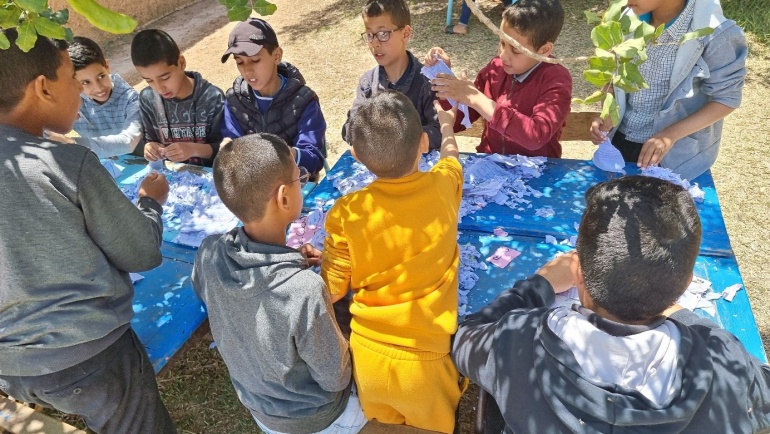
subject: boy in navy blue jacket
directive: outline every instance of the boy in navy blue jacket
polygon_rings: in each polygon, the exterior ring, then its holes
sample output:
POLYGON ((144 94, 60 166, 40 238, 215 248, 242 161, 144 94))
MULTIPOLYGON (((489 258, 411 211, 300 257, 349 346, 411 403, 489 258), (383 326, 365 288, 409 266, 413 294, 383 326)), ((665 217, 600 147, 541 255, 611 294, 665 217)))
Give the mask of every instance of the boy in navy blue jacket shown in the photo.
POLYGON ((493 396, 504 418, 506 433, 621 433, 752 433, 769 428, 770 368, 750 355, 733 335, 675 303, 691 282, 701 239, 701 223, 693 202, 685 189, 655 178, 633 175, 593 186, 586 194, 587 207, 580 225, 576 251, 554 260, 529 279, 522 281, 461 323, 453 345, 453 357, 459 371, 493 396), (554 302, 554 294, 575 285, 578 289, 582 306, 547 308, 554 302))
POLYGON ((292 153, 298 166, 303 167, 312 174, 319 172, 324 165, 326 124, 316 93, 305 84, 305 79, 296 67, 282 60, 283 53, 273 29, 266 21, 254 17, 236 25, 229 36, 228 47, 221 60, 224 64, 232 54, 240 74, 226 94, 223 126, 221 130, 223 137, 237 138, 247 134, 260 133, 270 133, 279 136, 292 147, 292 153))

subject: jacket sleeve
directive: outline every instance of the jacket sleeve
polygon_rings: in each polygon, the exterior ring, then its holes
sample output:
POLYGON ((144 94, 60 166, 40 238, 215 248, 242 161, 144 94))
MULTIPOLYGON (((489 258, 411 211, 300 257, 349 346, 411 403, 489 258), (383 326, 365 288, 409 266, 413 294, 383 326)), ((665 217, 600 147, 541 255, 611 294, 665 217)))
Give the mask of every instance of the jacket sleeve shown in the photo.
POLYGON ((418 72, 419 76, 412 79, 424 80, 421 97, 422 101, 422 111, 421 116, 423 123, 423 130, 428 136, 430 150, 440 150, 442 137, 440 130, 440 126, 437 113, 434 106, 435 94, 431 88, 430 82, 418 72))
POLYGON ((554 302, 554 292, 550 284, 543 276, 535 275, 527 279, 519 281, 510 289, 502 293, 491 303, 477 313, 469 316, 460 323, 452 345, 452 358, 459 372, 487 391, 495 391, 497 376, 496 372, 498 368, 494 351, 497 346, 497 341, 504 330, 517 332, 524 329, 527 311, 523 311, 519 314, 507 314, 516 309, 544 308, 554 302))
POLYGON ((320 386, 324 391, 335 392, 343 390, 350 384, 351 378, 352 366, 348 343, 342 334, 336 322, 328 292, 325 288, 321 288, 321 299, 311 303, 309 317, 313 324, 308 324, 303 334, 297 341, 297 350, 299 355, 307 365, 311 376, 320 386))
POLYGON ((131 98, 127 106, 127 115, 122 127, 122 131, 117 134, 100 136, 87 138, 81 137, 75 139, 76 143, 88 147, 100 158, 105 158, 127 154, 132 152, 142 138, 143 130, 138 99, 138 95, 134 94, 131 98))
POLYGON ((347 238, 343 230, 342 223, 343 221, 342 210, 339 200, 330 210, 326 219, 325 225, 325 229, 327 236, 324 242, 324 248, 323 259, 321 267, 321 276, 328 287, 331 294, 338 295, 346 294, 349 291, 352 272, 350 253, 347 238))
POLYGON ((496 322, 511 310, 524 308, 530 309, 550 306, 555 300, 555 294, 552 286, 545 278, 535 273, 534 275, 524 280, 517 281, 513 287, 501 293, 489 304, 474 314, 468 315, 461 325, 467 323, 476 323, 482 324, 496 322))
POLYGON ((350 120, 359 106, 368 98, 371 96, 372 77, 373 71, 369 70, 360 79, 353 105, 347 114, 347 119, 342 128, 342 139, 349 144, 349 133, 348 129, 350 120))
POLYGON ((532 115, 527 115, 521 112, 511 105, 508 99, 498 104, 487 126, 491 129, 503 134, 506 138, 530 150, 538 150, 548 143, 557 131, 561 129, 570 110, 572 90, 571 76, 566 68, 558 66, 549 68, 552 72, 542 79, 540 95, 532 110, 532 115))
POLYGON ((228 101, 225 99, 223 107, 223 119, 220 133, 223 138, 227 137, 233 139, 238 138, 244 135, 243 131, 237 121, 233 116, 228 101))
POLYGON ((224 113, 224 95, 221 90, 212 85, 212 95, 209 102, 206 103, 213 105, 212 111, 211 124, 208 129, 208 133, 206 139, 206 143, 210 145, 212 149, 211 161, 215 158, 222 140, 222 136, 221 132, 224 113))
POLYGON ((704 78, 701 84, 701 91, 709 96, 710 101, 716 102, 732 108, 737 108, 740 104, 742 97, 742 90, 746 74, 745 64, 748 53, 748 46, 742 30, 737 25, 733 25, 718 36, 705 47, 703 54, 703 58, 709 69, 708 77, 704 78))
POLYGON ((162 207, 157 201, 148 197, 140 198, 136 206, 131 203, 116 185, 112 177, 100 163, 93 153, 88 152, 84 159, 78 181, 78 198, 83 211, 85 227, 90 237, 115 267, 125 272, 135 272, 149 270, 159 265, 162 260, 160 249, 163 228, 161 219, 162 207))
POLYGON ((143 90, 140 94, 139 101, 141 122, 144 132, 144 138, 146 142, 156 142, 161 143, 160 137, 158 137, 156 127, 158 126, 158 122, 157 118, 154 114, 154 109, 152 106, 153 95, 151 91, 143 90))
POLYGON ((298 131, 294 146, 298 152, 298 164, 304 167, 311 173, 319 172, 323 166, 324 158, 322 151, 325 139, 325 134, 327 126, 318 100, 317 99, 310 102, 305 108, 298 121, 298 131))

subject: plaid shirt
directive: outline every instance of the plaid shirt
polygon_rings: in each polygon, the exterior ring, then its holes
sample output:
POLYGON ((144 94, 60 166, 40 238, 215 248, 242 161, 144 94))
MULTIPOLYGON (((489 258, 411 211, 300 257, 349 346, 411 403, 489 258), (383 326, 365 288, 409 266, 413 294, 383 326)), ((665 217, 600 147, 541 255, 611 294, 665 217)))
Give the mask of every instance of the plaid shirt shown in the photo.
MULTIPOLYGON (((670 80, 679 45, 678 41, 690 29, 696 1, 688 0, 686 6, 672 24, 668 25, 666 29, 658 39, 657 43, 647 47, 648 60, 640 66, 640 72, 650 87, 628 95, 626 111, 618 130, 626 135, 627 140, 639 143, 645 143, 654 133, 653 121, 663 106, 669 91, 670 80)), ((644 21, 648 21, 651 17, 647 14, 639 17, 644 21)))

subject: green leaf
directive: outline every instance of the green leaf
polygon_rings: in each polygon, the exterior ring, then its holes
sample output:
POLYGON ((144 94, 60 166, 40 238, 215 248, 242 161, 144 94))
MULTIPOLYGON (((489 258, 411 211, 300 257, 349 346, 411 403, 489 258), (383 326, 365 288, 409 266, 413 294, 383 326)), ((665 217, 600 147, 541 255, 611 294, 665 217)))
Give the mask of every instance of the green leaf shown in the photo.
POLYGON ((614 52, 623 59, 629 60, 634 58, 640 50, 644 48, 645 44, 643 39, 639 38, 633 38, 625 41, 613 49, 614 52))
POLYGON ((13 0, 17 5, 24 10, 33 12, 38 13, 43 12, 47 7, 47 0, 13 0))
POLYGON ((609 5, 603 16, 603 20, 605 23, 618 21, 622 13, 623 9, 627 5, 627 0, 612 0, 609 5))
POLYGON ((641 26, 643 22, 639 18, 634 15, 630 14, 626 14, 619 21, 621 26, 622 32, 625 34, 633 33, 641 26))
POLYGON ((665 24, 660 24, 655 30, 651 39, 656 39, 662 35, 662 34, 665 30, 665 24))
POLYGON ((611 22, 609 23, 603 23, 591 30, 591 39, 595 47, 600 48, 608 51, 623 40, 623 35, 619 23, 615 22, 611 22))
POLYGON ((636 86, 628 80, 619 75, 614 77, 613 82, 613 86, 622 90, 628 93, 639 92, 640 88, 636 86))
POLYGON ((65 8, 54 13, 50 18, 55 22, 59 24, 63 25, 67 23, 69 19, 69 10, 65 8))
POLYGON ((714 32, 714 28, 708 27, 707 28, 703 28, 687 33, 680 39, 679 43, 682 44, 690 40, 698 38, 712 34, 714 32))
POLYGON ((137 27, 137 22, 132 18, 124 14, 116 12, 102 6, 94 0, 66 0, 75 12, 85 17, 91 24, 100 29, 115 34, 123 34, 130 33, 137 27))
POLYGON ((638 58, 637 65, 638 65, 646 61, 647 61, 648 57, 646 48, 645 48, 637 52, 637 60, 638 58))
POLYGON ((33 48, 36 42, 38 36, 31 22, 25 22, 18 27, 18 35, 16 41, 17 46, 24 52, 27 52, 33 48))
POLYGON ((227 16, 230 21, 244 21, 248 19, 251 15, 252 9, 247 6, 239 5, 234 5, 229 7, 227 11, 227 16))
POLYGON ((7 8, 0 8, 0 28, 6 29, 18 27, 22 11, 19 7, 14 4, 7 8))
POLYGON ((6 49, 10 48, 10 42, 4 33, 0 32, 0 49, 6 49))
POLYGON ((599 102, 602 100, 605 92, 601 90, 598 90, 583 100, 583 104, 591 104, 599 102))
POLYGON ((66 39, 66 32, 63 26, 49 19, 42 16, 39 16, 33 20, 32 19, 32 24, 39 35, 50 38, 57 39, 66 39))
POLYGON ((594 12, 589 10, 584 10, 584 14, 586 18, 587 24, 592 25, 600 23, 602 19, 601 18, 598 14, 594 12))
POLYGON ((584 76, 585 80, 594 85, 598 87, 601 87, 608 83, 612 80, 613 74, 609 72, 602 71, 593 69, 589 69, 584 71, 584 76))
POLYGON ((276 12, 277 6, 271 3, 266 0, 253 0, 253 11, 262 16, 267 16, 271 15, 276 12))
POLYGON ((622 64, 619 69, 619 75, 635 84, 636 85, 641 88, 646 88, 648 87, 645 81, 636 64, 630 62, 622 64))
POLYGON ((646 22, 640 21, 640 25, 635 29, 634 34, 634 38, 644 38, 646 43, 650 40, 655 32, 655 27, 646 22))
POLYGON ((615 54, 609 51, 601 49, 602 48, 596 48, 595 51, 595 56, 602 58, 609 58, 614 60, 615 58, 615 54))
POLYGON ((594 69, 604 71, 611 72, 615 70, 617 66, 614 56, 609 57, 604 57, 592 56, 588 59, 589 69, 594 69))
POLYGON ((603 119, 607 119, 607 117, 610 117, 614 125, 618 125, 620 119, 619 107, 612 93, 607 93, 604 100, 602 110, 600 115, 603 119))
POLYGON ((70 28, 66 27, 65 28, 65 39, 70 42, 71 42, 74 40, 74 36, 73 32, 70 28))

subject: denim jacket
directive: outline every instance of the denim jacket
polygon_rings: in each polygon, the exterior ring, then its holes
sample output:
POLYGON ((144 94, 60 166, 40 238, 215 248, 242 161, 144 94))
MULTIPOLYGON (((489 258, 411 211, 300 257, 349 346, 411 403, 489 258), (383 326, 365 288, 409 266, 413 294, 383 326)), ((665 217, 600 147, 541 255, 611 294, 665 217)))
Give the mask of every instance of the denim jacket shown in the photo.
MULTIPOLYGON (((748 46, 742 30, 734 21, 726 19, 717 0, 689 0, 697 2, 689 31, 711 26, 716 30, 710 35, 688 41, 679 47, 672 72, 667 98, 660 112, 654 120, 654 129, 656 133, 694 113, 712 101, 734 108, 740 106, 742 89, 746 72, 745 63, 748 53, 748 46)), ((709 169, 717 158, 721 136, 723 119, 711 125, 677 141, 662 160, 661 165, 672 170, 687 179, 695 178, 709 169)), ((620 118, 624 117, 626 106, 626 94, 621 88, 614 88, 615 96, 620 108, 620 118)))

